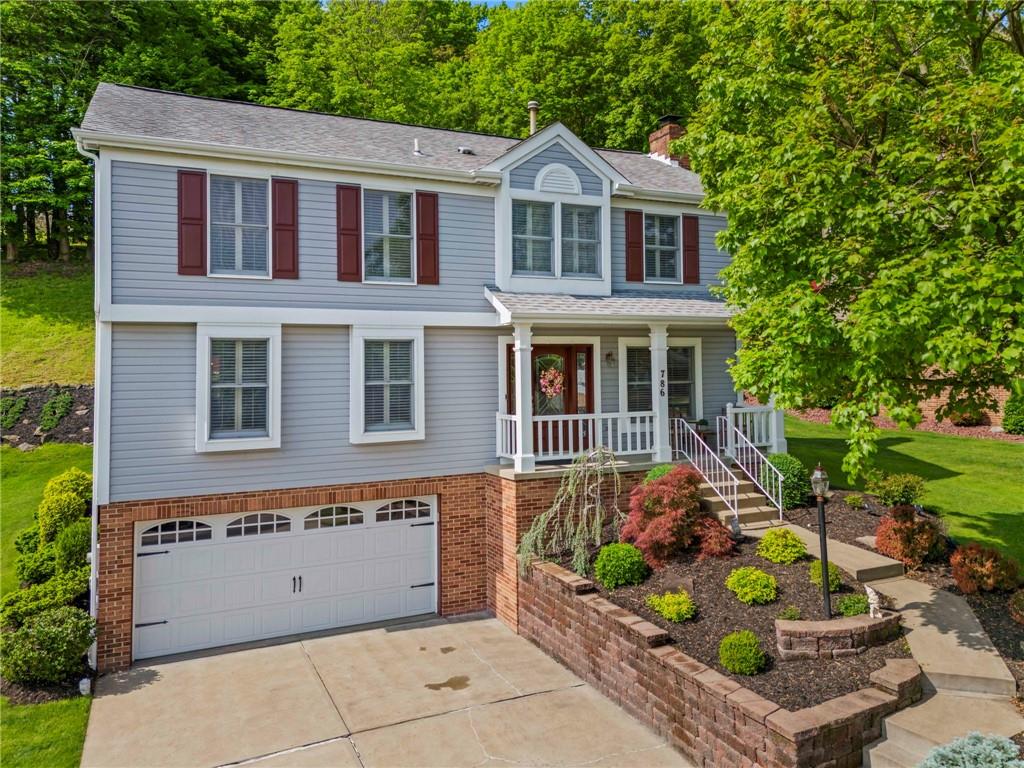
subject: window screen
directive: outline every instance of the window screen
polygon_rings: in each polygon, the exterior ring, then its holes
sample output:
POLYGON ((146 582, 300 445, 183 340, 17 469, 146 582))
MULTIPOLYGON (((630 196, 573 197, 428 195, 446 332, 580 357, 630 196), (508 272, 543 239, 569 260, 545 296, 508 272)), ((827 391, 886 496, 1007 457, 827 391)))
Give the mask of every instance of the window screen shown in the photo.
POLYGON ((645 280, 678 280, 679 244, 679 217, 647 214, 644 219, 645 253, 645 280))
POLYGON ((269 340, 265 339, 212 339, 210 358, 210 438, 256 437, 268 435, 269 340))
POLYGON ((365 276, 366 280, 413 281, 412 195, 408 193, 388 192, 367 190, 364 195, 364 246, 365 276))
POLYGON ((600 208, 591 206, 583 206, 563 204, 561 208, 561 258, 563 275, 578 276, 598 276, 600 241, 600 208))
POLYGON ((626 347, 626 388, 627 410, 632 412, 652 411, 651 357, 649 349, 642 347, 631 347, 626 347))
POLYGON ((268 184, 266 180, 211 176, 210 191, 210 274, 263 275, 268 275, 268 184))
POLYGON ((693 398, 693 359, 694 349, 690 347, 670 347, 667 354, 668 360, 668 405, 670 418, 684 418, 691 419, 695 418, 693 398))
POLYGON ((514 200, 512 208, 512 219, 513 272, 518 273, 531 273, 552 274, 553 222, 553 203, 514 200))
POLYGON ((414 391, 413 366, 413 341, 388 341, 366 340, 364 351, 364 423, 366 429, 376 431, 414 429, 413 395, 414 391))

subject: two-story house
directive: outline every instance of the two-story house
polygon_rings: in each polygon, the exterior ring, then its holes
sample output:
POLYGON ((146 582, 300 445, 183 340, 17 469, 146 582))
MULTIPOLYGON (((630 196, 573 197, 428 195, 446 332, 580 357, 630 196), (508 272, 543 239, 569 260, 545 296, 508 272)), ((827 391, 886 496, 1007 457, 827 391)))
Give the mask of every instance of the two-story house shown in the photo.
MULTIPOLYGON (((727 307, 708 292, 729 257, 714 245, 725 215, 701 209, 701 180, 667 148, 680 129, 668 118, 651 137, 651 154, 590 148, 558 122, 523 140, 275 108, 103 83, 75 135, 81 152, 95 159, 96 367, 93 609, 99 621, 98 668, 121 669, 136 659, 416 615, 493 611, 513 627, 516 622, 516 542, 534 514, 549 503, 567 461, 590 447, 605 445, 623 460, 625 473, 676 458, 696 463, 723 499, 718 466, 698 426, 728 412, 731 425, 742 420, 727 361, 737 350, 727 307)), ((781 443, 780 422, 769 409, 742 410, 743 431, 760 445, 781 443)))

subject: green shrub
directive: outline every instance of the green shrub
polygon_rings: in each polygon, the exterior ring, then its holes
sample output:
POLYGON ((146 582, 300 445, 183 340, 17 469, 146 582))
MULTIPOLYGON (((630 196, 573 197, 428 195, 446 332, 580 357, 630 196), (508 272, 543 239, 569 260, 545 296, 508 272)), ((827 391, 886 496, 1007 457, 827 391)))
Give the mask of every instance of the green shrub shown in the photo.
POLYGON ((8 592, 0 600, 0 627, 7 629, 14 629, 20 626, 33 616, 50 609, 68 605, 86 592, 89 586, 89 567, 84 567, 67 573, 56 575, 47 582, 29 587, 8 592))
POLYGON ((83 519, 71 524, 60 533, 52 547, 55 551, 54 564, 57 573, 65 573, 81 567, 87 564, 87 557, 91 547, 91 520, 83 519))
POLYGON ((915 474, 905 473, 876 476, 868 483, 868 491, 876 495, 883 504, 890 506, 915 504, 924 495, 925 479, 915 474))
POLYGON ((1012 394, 1005 403, 1003 411, 1002 424, 1004 431, 1011 434, 1020 435, 1024 435, 1024 392, 1017 394, 1012 394))
POLYGON ((697 606, 689 594, 683 589, 676 592, 668 592, 661 595, 651 595, 647 597, 646 604, 650 609, 668 621, 678 623, 693 618, 697 612, 697 606))
POLYGON ((859 493, 850 493, 845 496, 845 503, 852 508, 858 509, 863 507, 864 501, 863 495, 859 493))
POLYGON ((726 635, 721 641, 719 647, 719 660, 722 667, 735 674, 748 675, 754 675, 761 671, 766 666, 767 658, 761 647, 757 636, 749 630, 741 630, 726 635))
POLYGON ((69 525, 82 518, 87 512, 86 502, 74 493, 66 492, 62 492, 44 496, 38 508, 38 520, 41 545, 55 540, 58 534, 69 525))
POLYGON ((674 464, 664 463, 651 468, 646 474, 642 482, 644 485, 665 476, 675 468, 674 464))
POLYGON ((44 497, 64 493, 73 493, 88 502, 92 497, 92 475, 76 467, 72 467, 49 480, 44 489, 44 497))
POLYGON ((36 551, 39 547, 39 530, 38 525, 34 524, 29 528, 25 529, 16 536, 14 542, 14 546, 17 552, 23 554, 36 551))
POLYGON ((965 736, 960 737, 945 745, 933 748, 918 768, 1024 768, 1024 760, 1020 759, 1019 747, 1010 739, 1002 736, 990 735, 983 735, 977 732, 973 732, 965 736))
POLYGON ((868 613, 869 609, 869 601, 866 595, 857 593, 843 596, 837 602, 837 610, 844 616, 854 616, 868 613))
POLYGON ((5 397, 0 399, 0 424, 5 429, 10 429, 17 423, 23 412, 27 403, 27 397, 5 397))
POLYGON ((806 546, 802 540, 791 530, 784 528, 776 528, 767 531, 760 541, 757 547, 757 554, 773 563, 782 564, 791 564, 805 557, 807 553, 806 546))
POLYGON ((37 550, 20 554, 15 561, 15 572, 20 583, 41 584, 52 578, 56 570, 55 560, 56 550, 54 544, 49 544, 37 550))
POLYGON ((3 633, 0 643, 0 671, 4 679, 16 682, 53 683, 67 682, 84 671, 83 657, 93 639, 96 623, 84 610, 69 606, 65 606, 44 611, 26 621, 24 625, 14 631, 3 633))
POLYGON ((777 599, 777 581, 773 576, 755 567, 747 566, 733 570, 727 578, 725 584, 728 589, 733 592, 740 601, 748 605, 770 603, 777 599))
MULTIPOLYGON (((830 562, 828 566, 828 573, 829 587, 830 591, 836 591, 842 586, 842 575, 840 570, 834 563, 830 562)), ((818 586, 822 586, 822 577, 821 573, 822 569, 820 560, 816 560, 809 565, 809 577, 812 583, 818 586)))
POLYGON ((644 560, 643 554, 636 546, 626 543, 613 543, 603 546, 599 551, 595 564, 595 578, 607 589, 614 589, 620 586, 640 584, 648 575, 648 567, 644 560))
POLYGON ((784 620, 796 621, 801 619, 801 610, 796 605, 791 605, 782 609, 778 614, 778 618, 784 620))
POLYGON ((44 432, 54 429, 59 423, 70 411, 73 401, 73 397, 68 392, 64 392, 53 395, 44 405, 42 409, 39 421, 39 426, 44 432))
MULTIPOLYGON (((811 489, 808 470, 798 458, 786 453, 770 454, 767 459, 783 476, 782 496, 783 506, 787 509, 797 508, 805 505, 811 489)), ((762 467, 760 481, 765 487, 770 488, 774 475, 767 467, 762 467)))

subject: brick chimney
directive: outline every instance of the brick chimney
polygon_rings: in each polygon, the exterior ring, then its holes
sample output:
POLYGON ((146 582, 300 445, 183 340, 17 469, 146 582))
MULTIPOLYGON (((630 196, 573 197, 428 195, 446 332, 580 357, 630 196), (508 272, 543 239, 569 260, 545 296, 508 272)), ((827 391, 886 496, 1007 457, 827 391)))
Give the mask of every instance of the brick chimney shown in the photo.
POLYGON ((690 165, 688 156, 672 154, 669 147, 670 143, 684 135, 684 129, 679 125, 679 115, 665 115, 659 119, 659 127, 649 135, 649 153, 653 157, 664 162, 680 166, 689 169, 690 165))

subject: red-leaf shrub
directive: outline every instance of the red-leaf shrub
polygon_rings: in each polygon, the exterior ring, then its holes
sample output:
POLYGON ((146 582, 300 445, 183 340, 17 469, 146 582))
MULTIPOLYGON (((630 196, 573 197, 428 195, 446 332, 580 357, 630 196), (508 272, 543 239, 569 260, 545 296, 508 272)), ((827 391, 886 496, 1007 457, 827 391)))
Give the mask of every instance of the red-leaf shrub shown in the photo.
POLYGON ((1005 591, 1014 589, 1018 583, 1018 563, 1011 558, 1005 557, 996 549, 973 544, 958 547, 951 557, 952 575, 959 589, 965 594, 972 594, 981 591, 1005 591))
POLYGON ((876 549, 882 554, 897 560, 912 568, 920 567, 926 560, 941 558, 945 551, 945 539, 937 522, 932 519, 919 516, 913 506, 902 505, 894 507, 882 517, 876 530, 876 549))
POLYGON ((696 538, 698 521, 704 516, 700 507, 702 478, 695 470, 680 466, 663 476, 635 487, 631 493, 629 514, 620 531, 620 541, 632 543, 641 550, 648 565, 653 568, 662 567, 671 555, 689 546, 696 538))
POLYGON ((699 520, 697 527, 697 536, 699 540, 699 549, 698 560, 703 560, 712 557, 727 557, 734 554, 736 545, 729 530, 723 524, 713 517, 705 517, 699 520))

